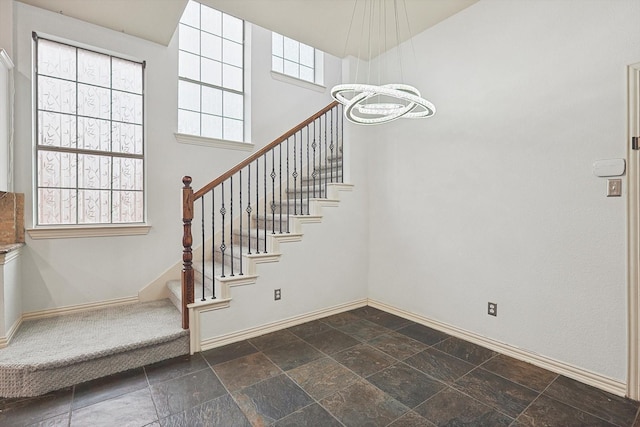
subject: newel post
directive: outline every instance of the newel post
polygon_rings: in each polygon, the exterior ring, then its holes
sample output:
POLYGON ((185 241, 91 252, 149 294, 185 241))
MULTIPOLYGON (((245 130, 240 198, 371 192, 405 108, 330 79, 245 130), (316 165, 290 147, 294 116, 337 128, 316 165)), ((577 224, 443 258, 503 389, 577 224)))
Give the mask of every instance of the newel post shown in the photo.
POLYGON ((191 230, 191 224, 193 217, 194 206, 193 191, 191 187, 192 178, 188 176, 184 176, 182 180, 184 185, 182 189, 182 195, 183 201, 182 205, 183 212, 182 216, 183 224, 183 236, 182 240, 183 248, 183 268, 181 277, 182 305, 182 325, 183 329, 189 329, 189 313, 186 305, 194 303, 194 272, 192 266, 192 244, 193 242, 191 230))

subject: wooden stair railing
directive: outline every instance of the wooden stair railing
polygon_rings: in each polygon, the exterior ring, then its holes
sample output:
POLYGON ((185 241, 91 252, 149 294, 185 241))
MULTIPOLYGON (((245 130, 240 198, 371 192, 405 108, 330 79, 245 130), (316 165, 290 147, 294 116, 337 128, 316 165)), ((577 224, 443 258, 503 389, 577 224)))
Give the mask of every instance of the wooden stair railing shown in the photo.
POLYGON ((245 250, 247 254, 267 253, 266 234, 289 233, 289 216, 294 215, 309 215, 309 199, 326 197, 326 184, 333 182, 342 182, 343 115, 341 105, 335 101, 273 141, 195 192, 191 187, 192 179, 188 176, 183 177, 183 268, 181 277, 182 287, 182 325, 185 330, 189 327, 188 305, 195 301, 195 272, 193 262, 193 247, 192 225, 198 225, 202 244, 201 261, 201 301, 207 301, 206 288, 207 277, 211 285, 211 299, 216 299, 215 291, 216 261, 221 265, 221 277, 225 277, 225 264, 229 263, 230 276, 244 275, 242 256, 245 250), (205 222, 205 216, 211 220, 209 231, 205 222), (199 200, 201 205, 198 213, 194 206, 199 200), (192 222, 198 214, 200 221, 192 222), (211 274, 206 276, 207 266, 211 274), (234 220, 239 229, 234 228, 234 220))

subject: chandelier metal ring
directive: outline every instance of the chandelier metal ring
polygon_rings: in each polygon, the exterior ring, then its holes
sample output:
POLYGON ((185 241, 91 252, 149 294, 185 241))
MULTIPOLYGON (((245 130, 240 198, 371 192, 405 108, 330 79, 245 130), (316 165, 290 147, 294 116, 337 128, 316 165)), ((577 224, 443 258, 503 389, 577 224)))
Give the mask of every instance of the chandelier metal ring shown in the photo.
POLYGON ((392 121, 401 117, 414 118, 426 118, 434 115, 436 110, 433 104, 420 96, 420 92, 415 87, 404 84, 389 84, 380 86, 364 84, 341 84, 332 88, 331 96, 346 107, 344 113, 348 120, 358 124, 378 124, 392 121), (366 101, 377 96, 383 96, 407 103, 367 103, 366 101), (344 95, 350 93, 354 94, 350 97, 344 95))

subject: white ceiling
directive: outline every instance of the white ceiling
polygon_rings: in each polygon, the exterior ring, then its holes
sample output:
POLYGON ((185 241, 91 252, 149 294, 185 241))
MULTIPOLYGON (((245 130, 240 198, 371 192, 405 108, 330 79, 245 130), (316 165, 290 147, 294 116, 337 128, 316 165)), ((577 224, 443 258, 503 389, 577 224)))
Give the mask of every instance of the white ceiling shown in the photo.
MULTIPOLYGON (((402 42, 413 35, 419 33, 478 1, 474 0, 397 0, 398 32, 392 0, 368 0, 373 6, 365 6, 365 0, 200 0, 205 4, 266 28, 280 33, 339 57, 350 55, 363 58, 376 55, 398 44, 397 32, 402 42), (386 39, 381 34, 380 28, 386 30, 386 39), (381 14, 379 9, 384 9, 385 13, 381 14), (368 21, 372 22, 370 31, 368 21)), ((19 1, 159 43, 167 46, 188 0, 19 0, 19 1)))

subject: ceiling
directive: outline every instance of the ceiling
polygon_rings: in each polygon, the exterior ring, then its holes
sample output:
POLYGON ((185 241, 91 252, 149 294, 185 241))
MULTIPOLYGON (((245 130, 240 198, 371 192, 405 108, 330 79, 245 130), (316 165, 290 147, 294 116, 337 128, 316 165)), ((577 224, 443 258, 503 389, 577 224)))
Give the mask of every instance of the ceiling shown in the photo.
MULTIPOLYGON (((398 44, 398 36, 401 42, 425 30, 478 1, 474 0, 398 0, 397 13, 393 10, 393 0, 369 0, 369 6, 365 6, 365 0, 199 0, 203 3, 263 27, 280 33, 339 57, 350 55, 363 58, 374 56, 398 44), (395 30, 397 20, 399 31, 395 30)), ((165 45, 170 42, 187 0, 17 0, 22 2, 165 45)))

